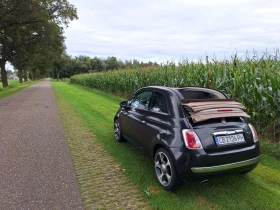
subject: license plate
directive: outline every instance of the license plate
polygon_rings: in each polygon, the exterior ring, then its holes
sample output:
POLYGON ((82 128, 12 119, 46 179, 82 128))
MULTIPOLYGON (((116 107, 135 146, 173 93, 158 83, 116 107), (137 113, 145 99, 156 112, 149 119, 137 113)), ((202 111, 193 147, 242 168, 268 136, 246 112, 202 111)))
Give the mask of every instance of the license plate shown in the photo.
POLYGON ((233 144, 244 143, 245 141, 243 134, 236 134, 234 135, 218 136, 215 137, 216 144, 219 146, 233 144))

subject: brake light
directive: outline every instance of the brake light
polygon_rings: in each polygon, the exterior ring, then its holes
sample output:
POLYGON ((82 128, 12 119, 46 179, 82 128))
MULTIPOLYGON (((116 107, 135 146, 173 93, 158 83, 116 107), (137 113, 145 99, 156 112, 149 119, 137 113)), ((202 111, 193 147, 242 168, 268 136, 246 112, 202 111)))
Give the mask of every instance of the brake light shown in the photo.
POLYGON ((199 138, 198 137, 194 131, 189 129, 184 129, 182 132, 184 139, 185 144, 187 148, 192 149, 202 149, 202 145, 199 138))
POLYGON ((249 126, 253 135, 254 142, 257 142, 258 140, 258 136, 256 131, 253 125, 249 124, 249 126))

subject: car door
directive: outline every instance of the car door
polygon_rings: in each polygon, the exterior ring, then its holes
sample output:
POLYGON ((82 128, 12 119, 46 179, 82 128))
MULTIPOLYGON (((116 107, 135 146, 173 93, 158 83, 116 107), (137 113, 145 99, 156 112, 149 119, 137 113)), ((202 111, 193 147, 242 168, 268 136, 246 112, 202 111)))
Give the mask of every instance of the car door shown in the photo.
MULTIPOLYGON (((145 133, 146 137, 142 139, 142 143, 147 150, 151 149, 153 145, 153 141, 158 141, 156 140, 165 141, 170 141, 170 139, 174 139, 175 134, 173 129, 174 125, 174 120, 170 115, 170 113, 168 103, 166 96, 163 93, 155 91, 151 103, 149 112, 146 116, 146 128, 147 126, 146 135, 145 133)), ((169 142, 164 142, 169 145, 171 143, 169 142)))
POLYGON ((146 126, 146 121, 145 123, 147 111, 149 108, 150 102, 152 95, 152 91, 143 91, 139 93, 138 93, 128 102, 128 106, 127 110, 123 116, 122 117, 122 129, 123 133, 126 138, 137 146, 141 148, 142 148, 141 139, 146 137, 145 136, 146 126))

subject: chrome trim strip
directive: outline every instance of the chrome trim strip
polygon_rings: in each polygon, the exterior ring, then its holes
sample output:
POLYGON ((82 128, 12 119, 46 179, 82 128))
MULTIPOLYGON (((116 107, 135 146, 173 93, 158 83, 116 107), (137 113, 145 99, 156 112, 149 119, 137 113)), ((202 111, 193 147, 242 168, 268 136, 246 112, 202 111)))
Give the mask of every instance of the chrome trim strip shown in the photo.
POLYGON ((235 130, 233 131, 228 131, 214 132, 213 134, 214 136, 223 135, 229 135, 241 133, 245 133, 244 132, 243 130, 235 130))
POLYGON ((217 172, 232 169, 237 168, 254 164, 260 161, 260 156, 258 156, 258 157, 244 161, 228 164, 215 166, 209 167, 195 167, 191 168, 192 172, 195 173, 206 173, 217 172))

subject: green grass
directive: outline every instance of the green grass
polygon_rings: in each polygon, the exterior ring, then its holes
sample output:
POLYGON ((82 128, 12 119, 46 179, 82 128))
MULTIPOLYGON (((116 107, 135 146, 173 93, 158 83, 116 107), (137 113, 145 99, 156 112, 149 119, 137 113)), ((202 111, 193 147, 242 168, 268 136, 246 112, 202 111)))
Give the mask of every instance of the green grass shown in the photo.
POLYGON ((34 84, 38 82, 39 81, 29 81, 24 83, 20 83, 16 80, 9 80, 8 82, 9 86, 5 88, 2 88, 2 83, 0 83, 1 84, 0 87, 0 99, 8 96, 25 88, 34 84))
POLYGON ((53 82, 52 84, 56 98, 63 100, 69 104, 75 113, 95 135, 97 139, 106 150, 119 162, 121 167, 125 169, 125 173, 129 178, 133 182, 141 189, 143 196, 147 196, 149 206, 154 209, 279 209, 280 203, 280 175, 279 160, 267 154, 262 155, 261 164, 252 172, 244 176, 238 175, 233 175, 210 179, 208 185, 201 185, 197 183, 185 183, 183 187, 173 192, 168 192, 162 189, 159 185, 154 174, 153 165, 151 161, 133 146, 129 143, 119 143, 114 140, 113 133, 113 118, 119 106, 119 102, 124 99, 119 97, 95 90, 62 82, 53 82))
POLYGON ((279 143, 275 143, 267 141, 261 141, 261 146, 262 152, 270 155, 278 159, 279 161, 280 159, 280 141, 279 143))
MULTIPOLYGON (((8 80, 8 85, 18 84, 19 82, 19 80, 8 80)), ((0 89, 3 88, 2 82, 0 82, 0 89)))
POLYGON ((66 138, 71 155, 73 164, 75 168, 76 177, 80 187, 80 192, 83 202, 85 210, 90 209, 147 209, 147 199, 136 185, 130 181, 118 163, 100 144, 93 133, 81 120, 73 110, 71 106, 61 97, 56 97, 56 101, 62 125, 63 125, 66 138))

